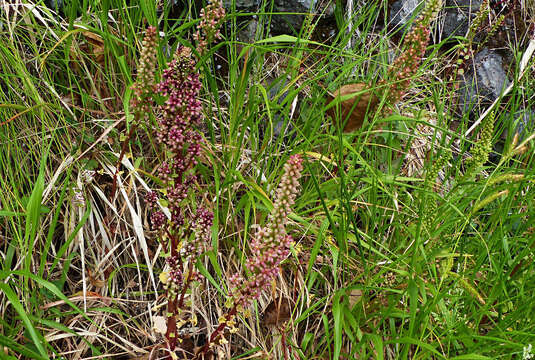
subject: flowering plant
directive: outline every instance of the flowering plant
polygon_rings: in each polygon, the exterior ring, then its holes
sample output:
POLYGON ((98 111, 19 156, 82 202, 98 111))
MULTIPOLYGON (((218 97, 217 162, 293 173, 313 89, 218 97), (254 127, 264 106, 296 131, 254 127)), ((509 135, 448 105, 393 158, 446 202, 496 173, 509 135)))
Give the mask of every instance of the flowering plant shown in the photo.
MULTIPOLYGON (((194 271, 194 264, 200 255, 210 247, 210 231, 213 220, 212 212, 200 206, 193 190, 198 184, 195 168, 203 140, 198 130, 202 121, 201 103, 199 97, 201 82, 190 49, 179 45, 174 58, 163 72, 161 82, 154 84, 156 62, 157 34, 156 28, 150 26, 146 33, 138 71, 138 78, 133 87, 133 95, 132 104, 137 117, 147 119, 152 109, 154 94, 165 99, 159 109, 160 116, 155 130, 157 139, 162 148, 165 159, 158 168, 158 174, 164 185, 161 191, 165 196, 170 215, 169 219, 157 206, 159 197, 155 191, 149 192, 146 197, 146 201, 151 211, 150 221, 153 229, 157 230, 165 253, 167 269, 159 275, 166 291, 167 305, 167 323, 166 336, 169 350, 173 351, 177 344, 177 331, 184 322, 181 316, 186 292, 194 280, 199 278, 199 274, 194 271)), ((201 11, 201 21, 194 36, 198 43, 197 49, 200 54, 204 53, 208 44, 221 36, 218 29, 225 14, 221 1, 209 5, 201 11)))
MULTIPOLYGON (((425 53, 426 47, 430 37, 430 32, 429 25, 437 16, 442 7, 442 0, 428 0, 426 6, 422 13, 415 21, 413 26, 405 37, 402 45, 404 50, 394 61, 387 74, 387 79, 392 83, 388 85, 389 90, 388 97, 389 101, 393 104, 400 100, 404 93, 409 87, 412 79, 416 74, 425 53)), ((383 83, 387 82, 384 79, 383 83)))
POLYGON ((267 225, 256 233, 251 242, 250 247, 252 256, 246 261, 246 267, 251 274, 248 279, 239 274, 232 276, 230 280, 232 289, 228 303, 230 311, 219 319, 219 324, 199 353, 206 353, 218 340, 221 345, 227 342, 221 333, 228 327, 231 333, 238 331, 235 327, 235 317, 237 312, 249 306, 251 302, 259 297, 263 291, 267 289, 280 270, 280 264, 289 254, 292 238, 287 234, 285 229, 290 211, 298 192, 299 181, 303 167, 301 155, 292 155, 284 167, 284 173, 279 184, 273 209, 269 216, 267 225))
POLYGON ((209 248, 210 232, 213 216, 210 211, 196 204, 197 200, 192 191, 198 181, 194 169, 201 150, 202 138, 197 130, 202 120, 199 92, 201 87, 199 75, 195 70, 195 62, 191 58, 191 51, 184 47, 179 47, 174 58, 163 73, 161 82, 156 86, 156 92, 166 100, 160 108, 162 115, 158 121, 157 138, 165 152, 167 159, 159 167, 158 172, 165 185, 163 192, 166 196, 170 215, 169 220, 161 210, 156 209, 158 198, 155 192, 150 192, 145 199, 152 209, 151 222, 153 228, 159 231, 161 241, 165 251, 168 270, 160 275, 160 280, 164 283, 167 299, 167 326, 166 337, 171 351, 175 349, 177 342, 177 331, 186 292, 192 281, 198 278, 199 274, 195 272, 193 266, 200 254, 209 248))
POLYGON ((204 55, 207 50, 209 44, 221 38, 220 27, 225 16, 225 10, 222 4, 221 0, 216 0, 201 10, 200 14, 201 20, 194 35, 194 39, 198 42, 197 47, 198 54, 204 55))

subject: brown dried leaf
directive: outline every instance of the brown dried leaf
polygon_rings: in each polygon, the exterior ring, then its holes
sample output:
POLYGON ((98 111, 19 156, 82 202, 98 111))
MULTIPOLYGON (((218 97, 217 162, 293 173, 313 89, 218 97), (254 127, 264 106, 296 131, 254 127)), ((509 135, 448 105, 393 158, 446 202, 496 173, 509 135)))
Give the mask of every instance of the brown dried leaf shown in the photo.
POLYGON ((292 307, 288 299, 280 297, 271 302, 265 309, 261 319, 263 325, 267 327, 272 326, 277 326, 291 319, 291 311, 292 307))
POLYGON ((92 32, 86 31, 82 32, 82 33, 88 42, 94 45, 104 46, 103 45, 104 43, 102 39, 99 35, 92 32))
POLYGON ((345 124, 343 132, 351 132, 361 127, 368 111, 373 111, 379 102, 379 98, 370 90, 366 91, 369 85, 362 83, 345 84, 333 93, 328 93, 329 99, 328 105, 335 101, 338 103, 327 110, 327 114, 332 117, 335 127, 339 121, 345 124), (348 98, 350 94, 359 94, 348 98), (345 101, 339 98, 346 98, 345 101))
POLYGON ((104 61, 105 47, 103 39, 97 34, 87 31, 82 33, 90 45, 91 50, 91 54, 97 63, 104 66, 104 61))
MULTIPOLYGON (((82 52, 90 55, 99 65, 104 66, 105 45, 103 39, 97 34, 85 30, 82 34, 86 40, 80 43, 79 47, 82 52)), ((77 71, 78 69, 77 61, 82 59, 81 53, 79 54, 74 43, 71 46, 70 53, 71 61, 73 61, 73 66, 77 71)))
POLYGON ((350 308, 352 308, 361 300, 362 296, 362 290, 358 289, 351 289, 353 290, 348 290, 346 293, 348 297, 350 308))
POLYGON ((90 283, 94 286, 98 288, 102 288, 106 285, 106 281, 102 280, 98 278, 98 274, 94 274, 88 267, 87 271, 90 283))

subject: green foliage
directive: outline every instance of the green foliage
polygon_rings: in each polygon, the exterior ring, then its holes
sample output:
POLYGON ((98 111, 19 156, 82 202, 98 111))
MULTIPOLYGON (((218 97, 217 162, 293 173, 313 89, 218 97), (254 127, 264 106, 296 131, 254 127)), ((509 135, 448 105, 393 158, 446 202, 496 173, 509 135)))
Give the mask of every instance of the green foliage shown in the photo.
MULTIPOLYGON (((393 114, 369 113, 362 128, 351 134, 339 133, 325 114, 326 93, 352 81, 370 83, 380 93, 380 82, 388 73, 388 53, 397 35, 375 24, 387 1, 367 1, 351 19, 360 36, 350 36, 341 0, 335 8, 340 31, 325 43, 314 38, 322 24, 310 17, 293 36, 269 36, 267 30, 274 17, 271 2, 262 2, 254 43, 244 44, 236 39, 248 14, 229 12, 222 42, 210 48, 197 65, 203 80, 204 127, 203 155, 196 167, 199 177, 195 190, 214 213, 211 252, 194 266, 208 279, 188 295, 188 309, 213 329, 228 293, 228 275, 243 269, 250 253, 249 244, 257 226, 264 226, 288 154, 299 153, 305 158, 301 192, 287 227, 295 242, 274 287, 274 294, 291 300, 291 321, 279 325, 281 332, 263 328, 262 314, 273 298, 265 293, 247 312, 238 313, 240 335, 226 335, 235 358, 257 356, 262 350, 273 358, 283 358, 282 335, 290 358, 465 359, 520 358, 535 341, 534 210, 535 194, 531 189, 535 178, 532 127, 515 137, 515 115, 535 106, 535 79, 529 70, 481 123, 478 136, 464 137, 469 115, 457 119, 452 106, 455 92, 441 77, 451 51, 469 63, 476 29, 484 28, 492 37, 503 19, 495 19, 485 28, 489 8, 483 7, 462 43, 449 50, 441 43, 426 46, 425 59, 393 114), (404 171, 409 155, 422 142, 421 167, 412 174, 404 171), (421 135, 417 125, 428 125, 432 133, 421 135), (425 110, 430 118, 410 115, 425 110), (504 141, 503 151, 495 145, 504 141)), ((148 24, 159 24, 163 35, 155 76, 179 43, 193 48, 191 35, 198 21, 194 2, 178 14, 149 0, 132 7, 119 0, 67 2, 61 17, 41 5, 16 13, 0 10, 0 118, 0 304, 4 312, 0 322, 0 344, 9 350, 2 358, 70 358, 69 345, 85 349, 79 356, 113 356, 127 351, 138 356, 156 344, 151 321, 162 313, 161 293, 155 293, 149 276, 165 267, 145 217, 143 195, 147 187, 162 187, 153 166, 162 160, 148 125, 137 129, 127 147, 119 173, 117 198, 112 202, 108 195, 123 131, 131 125, 128 102, 143 31, 148 24), (86 170, 94 171, 92 183, 82 179, 86 170), (146 262, 142 246, 151 254, 146 262), (132 216, 142 220, 133 227, 132 216), (84 196, 77 204, 75 193, 84 196)), ((524 43, 511 44, 516 55, 525 51, 524 43)), ((517 62, 511 63, 511 77, 518 71, 517 62)))
POLYGON ((467 163, 468 168, 465 174, 465 177, 469 178, 487 162, 492 149, 492 144, 494 128, 495 116, 495 112, 493 111, 482 121, 481 125, 481 129, 478 141, 476 142, 471 150, 472 156, 467 163))

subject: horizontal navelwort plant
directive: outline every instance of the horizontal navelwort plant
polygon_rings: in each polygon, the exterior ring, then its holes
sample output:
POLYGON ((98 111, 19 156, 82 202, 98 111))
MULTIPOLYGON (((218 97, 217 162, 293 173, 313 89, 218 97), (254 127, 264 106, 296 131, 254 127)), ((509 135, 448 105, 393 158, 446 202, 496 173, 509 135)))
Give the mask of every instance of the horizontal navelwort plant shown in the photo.
POLYGON ((159 177, 165 183, 164 192, 170 214, 169 220, 162 211, 156 209, 157 196, 155 192, 148 193, 147 200, 154 210, 151 216, 151 226, 159 232, 162 245, 164 249, 168 268, 160 277, 165 286, 167 301, 167 327, 166 336, 170 352, 175 349, 177 342, 177 324, 181 319, 185 294, 191 283, 198 275, 194 270, 193 266, 200 254, 205 251, 209 243, 213 214, 200 206, 193 190, 194 185, 197 181, 195 166, 201 150, 202 137, 197 130, 202 120, 199 96, 201 84, 188 48, 179 47, 175 55, 175 59, 169 63, 168 67, 163 73, 162 80, 156 87, 157 93, 166 99, 160 109, 161 115, 158 121, 157 138, 167 158, 158 168, 159 177))
MULTIPOLYGON (((161 81, 155 85, 156 63, 158 39, 157 29, 149 26, 144 37, 137 79, 132 88, 131 106, 136 126, 139 122, 148 120, 150 112, 157 114, 157 126, 153 129, 164 159, 156 169, 164 187, 158 191, 152 191, 147 194, 146 201, 151 210, 150 221, 152 228, 157 231, 167 264, 166 270, 160 274, 160 280, 164 285, 167 304, 165 337, 171 355, 178 343, 177 332, 184 322, 185 295, 192 282, 201 276, 194 269, 195 262, 209 247, 213 213, 200 205, 202 196, 193 190, 198 180, 195 167, 200 154, 203 140, 199 128, 202 123, 202 108, 200 99, 201 81, 191 49, 180 45, 177 49, 173 59, 162 73, 161 81), (160 208, 160 196, 169 210, 169 218, 160 208), (162 104, 158 106, 153 102, 156 98, 161 99, 162 104)), ((195 38, 198 42, 197 53, 204 54, 210 42, 220 38, 219 27, 225 15, 221 2, 215 2, 203 10, 195 38)), ((120 157, 124 156, 125 142, 120 157)), ((132 129, 127 137, 127 142, 131 135, 132 129)))
POLYGON ((443 5, 443 0, 430 0, 426 2, 425 9, 415 21, 413 26, 404 38, 402 45, 402 51, 399 56, 395 59, 392 65, 388 70, 386 78, 379 85, 387 85, 388 91, 388 99, 391 104, 394 104, 400 100, 405 92, 410 88, 411 81, 416 75, 425 53, 430 37, 430 23, 435 20, 443 5))
POLYGON ((258 299, 263 291, 268 290, 272 282, 280 271, 281 262, 289 256, 292 237, 286 233, 286 225, 299 188, 299 181, 303 169, 301 155, 292 155, 284 167, 284 171, 277 192, 273 209, 268 218, 267 224, 256 233, 250 243, 251 254, 246 263, 246 268, 251 276, 245 278, 240 272, 230 277, 231 293, 225 306, 229 309, 227 313, 219 318, 219 323, 217 327, 197 354, 199 356, 207 353, 210 349, 218 344, 225 344, 229 341, 225 337, 226 329, 231 334, 237 332, 235 319, 238 312, 242 312, 250 305, 253 300, 258 299))

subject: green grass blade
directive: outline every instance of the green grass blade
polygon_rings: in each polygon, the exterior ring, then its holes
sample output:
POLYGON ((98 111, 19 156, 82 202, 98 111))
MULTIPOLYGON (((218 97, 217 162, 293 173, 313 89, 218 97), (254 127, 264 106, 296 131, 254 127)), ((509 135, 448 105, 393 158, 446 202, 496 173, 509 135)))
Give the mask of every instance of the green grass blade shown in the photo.
POLYGON ((23 306, 20 302, 18 297, 9 285, 5 283, 0 283, 0 288, 8 299, 15 310, 19 314, 27 332, 28 332, 35 346, 39 352, 40 358, 48 359, 47 353, 43 345, 44 341, 42 336, 36 329, 33 325, 28 316, 23 306))

